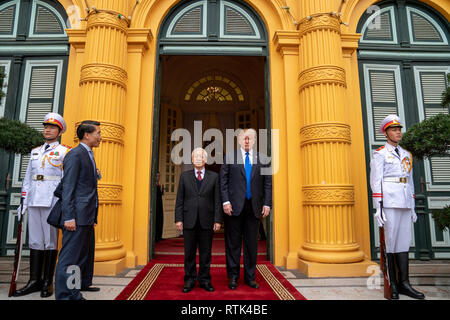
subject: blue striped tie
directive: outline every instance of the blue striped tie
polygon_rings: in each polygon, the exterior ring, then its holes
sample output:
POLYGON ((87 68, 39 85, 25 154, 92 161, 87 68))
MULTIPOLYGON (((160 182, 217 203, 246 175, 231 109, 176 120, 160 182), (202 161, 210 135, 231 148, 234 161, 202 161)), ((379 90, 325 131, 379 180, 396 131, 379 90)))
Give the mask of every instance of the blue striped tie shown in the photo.
POLYGON ((251 198, 251 174, 252 166, 250 162, 249 156, 249 152, 246 152, 245 165, 245 169, 247 185, 246 192, 246 198, 249 199, 251 198))

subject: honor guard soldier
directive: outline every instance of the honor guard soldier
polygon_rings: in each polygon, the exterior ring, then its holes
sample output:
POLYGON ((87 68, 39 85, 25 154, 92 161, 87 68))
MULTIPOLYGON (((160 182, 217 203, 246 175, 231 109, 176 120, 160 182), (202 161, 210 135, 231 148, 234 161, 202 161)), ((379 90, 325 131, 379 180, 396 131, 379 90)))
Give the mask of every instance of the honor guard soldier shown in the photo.
POLYGON ((375 217, 380 227, 384 227, 389 279, 392 299, 399 299, 399 293, 418 299, 425 299, 424 294, 413 289, 409 282, 409 271, 408 254, 412 237, 412 222, 416 222, 414 186, 413 181, 413 161, 411 153, 404 149, 399 144, 402 138, 401 125, 399 117, 395 115, 388 115, 381 123, 379 132, 384 133, 387 139, 387 143, 374 151, 371 161, 371 167, 370 182, 373 195, 373 203, 376 210, 375 217))
POLYGON ((57 256, 57 250, 58 230, 47 223, 47 218, 57 199, 53 194, 63 175, 63 160, 70 148, 59 143, 58 139, 66 130, 66 124, 62 116, 56 113, 50 113, 45 116, 43 124, 44 128, 43 133, 45 140, 45 144, 32 150, 26 173, 22 185, 23 208, 17 215, 23 214, 28 209, 28 231, 30 254, 30 279, 25 287, 16 291, 14 296, 23 296, 34 292, 41 291, 41 297, 50 297, 53 293, 53 278, 57 256))

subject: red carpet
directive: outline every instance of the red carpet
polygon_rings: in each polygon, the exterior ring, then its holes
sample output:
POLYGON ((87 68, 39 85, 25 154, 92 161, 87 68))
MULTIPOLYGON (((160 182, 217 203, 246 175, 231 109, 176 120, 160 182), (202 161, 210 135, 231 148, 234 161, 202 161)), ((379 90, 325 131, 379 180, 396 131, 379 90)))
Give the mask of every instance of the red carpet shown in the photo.
POLYGON ((211 270, 212 284, 215 288, 215 292, 207 292, 197 285, 190 293, 182 293, 184 272, 183 238, 168 239, 157 243, 155 250, 155 258, 151 260, 116 298, 116 300, 306 300, 281 274, 266 258, 266 246, 265 241, 259 241, 257 270, 255 279, 261 287, 256 290, 249 287, 243 283, 243 268, 241 264, 241 272, 238 289, 234 290, 228 289, 228 280, 226 276, 225 253, 223 234, 218 234, 214 237, 211 270))

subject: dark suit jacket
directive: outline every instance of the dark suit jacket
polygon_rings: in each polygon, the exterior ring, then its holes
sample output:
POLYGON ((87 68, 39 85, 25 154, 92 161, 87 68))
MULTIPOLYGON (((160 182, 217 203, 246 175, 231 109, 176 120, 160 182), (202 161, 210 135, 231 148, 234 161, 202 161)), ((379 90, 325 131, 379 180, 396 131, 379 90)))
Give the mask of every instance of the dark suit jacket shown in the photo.
POLYGON ((177 194, 175 210, 175 222, 183 222, 183 227, 187 229, 194 228, 198 216, 202 229, 212 229, 215 222, 220 224, 223 220, 220 200, 219 179, 218 174, 212 171, 206 170, 200 190, 198 190, 194 169, 181 173, 177 194))
POLYGON ((92 162, 85 147, 78 145, 65 156, 63 163, 63 169, 64 175, 62 179, 62 222, 73 219, 76 219, 76 225, 83 226, 90 226, 97 222, 98 206, 97 179, 92 162))
MULTIPOLYGON (((221 168, 220 175, 220 184, 222 203, 230 202, 233 210, 232 215, 237 216, 242 212, 244 206, 245 200, 247 183, 246 179, 244 159, 242 157, 241 148, 232 153, 228 153, 225 157, 224 163, 221 168)), ((251 179, 252 205, 254 214, 256 218, 261 218, 261 212, 264 205, 272 207, 272 175, 261 175, 261 169, 270 167, 265 156, 257 152, 253 152, 251 179)))

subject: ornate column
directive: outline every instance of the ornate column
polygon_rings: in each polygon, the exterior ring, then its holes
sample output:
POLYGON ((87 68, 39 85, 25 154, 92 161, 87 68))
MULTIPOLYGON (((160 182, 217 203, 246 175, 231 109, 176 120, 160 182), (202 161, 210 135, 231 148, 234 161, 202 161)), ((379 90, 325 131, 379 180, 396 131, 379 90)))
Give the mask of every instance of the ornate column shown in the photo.
POLYGON ((98 184, 99 205, 98 225, 96 229, 95 274, 118 274, 125 266, 125 251, 120 236, 120 217, 122 213, 122 189, 124 132, 124 115, 126 103, 127 77, 126 65, 127 57, 127 33, 128 25, 127 20, 120 18, 119 13, 126 16, 128 1, 110 0, 98 0, 90 4, 96 7, 97 11, 91 11, 87 17, 85 59, 81 71, 80 86, 81 98, 79 120, 96 120, 101 122, 102 142, 99 148, 94 150, 97 166, 102 172, 102 179, 98 184))
POLYGON ((354 220, 354 187, 351 181, 351 161, 350 157, 351 129, 348 121, 345 98, 346 78, 342 55, 340 21, 337 15, 330 13, 338 10, 341 0, 303 0, 300 4, 302 19, 299 26, 300 36, 300 72, 298 78, 298 85, 300 100, 301 127, 300 132, 302 160, 302 187, 303 209, 305 217, 305 239, 298 254, 300 269, 310 276, 319 276, 325 262, 329 267, 325 274, 332 275, 336 273, 336 264, 346 264, 364 261, 364 255, 355 239, 354 220))

